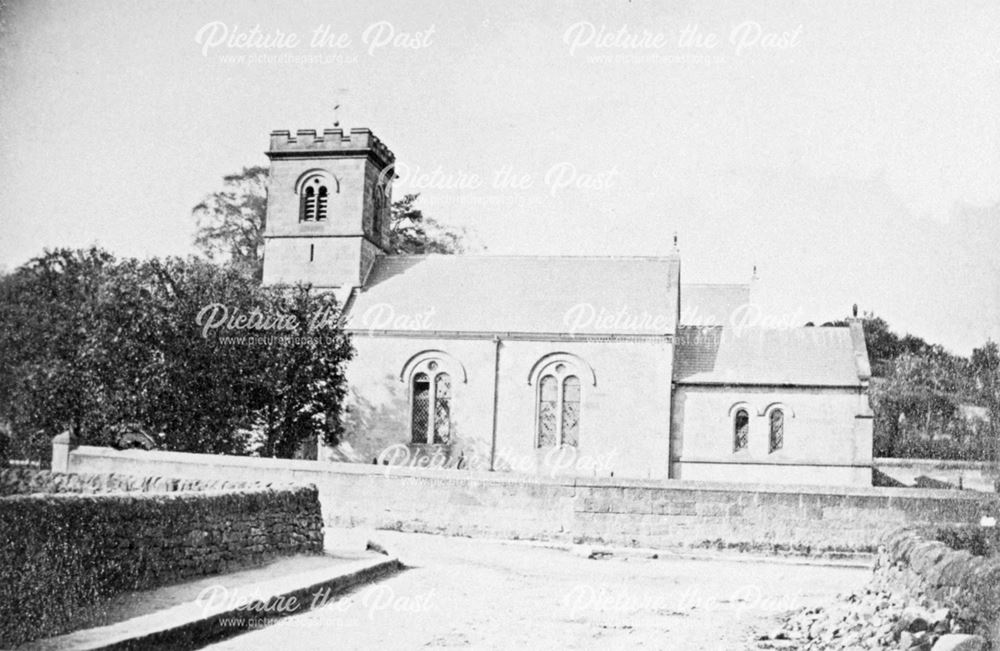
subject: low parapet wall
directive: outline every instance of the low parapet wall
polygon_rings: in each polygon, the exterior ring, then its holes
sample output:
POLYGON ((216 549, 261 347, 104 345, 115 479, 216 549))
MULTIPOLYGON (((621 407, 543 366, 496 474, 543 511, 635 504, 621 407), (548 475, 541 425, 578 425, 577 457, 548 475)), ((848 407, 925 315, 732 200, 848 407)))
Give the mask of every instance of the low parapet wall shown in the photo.
POLYGON ((363 526, 443 534, 589 542, 664 548, 682 546, 714 546, 815 555, 875 552, 881 535, 905 525, 978 523, 983 515, 995 515, 1000 509, 998 496, 966 491, 733 484, 673 480, 631 481, 614 479, 550 478, 496 473, 146 451, 80 447, 67 456, 71 470, 83 472, 111 472, 215 479, 307 482, 317 486, 326 524, 336 526, 363 526))

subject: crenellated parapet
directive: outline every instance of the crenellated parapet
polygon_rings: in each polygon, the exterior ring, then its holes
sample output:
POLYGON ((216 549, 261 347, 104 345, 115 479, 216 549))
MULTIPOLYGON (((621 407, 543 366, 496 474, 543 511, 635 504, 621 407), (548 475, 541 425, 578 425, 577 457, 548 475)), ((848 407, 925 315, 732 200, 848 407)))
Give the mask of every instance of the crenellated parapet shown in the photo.
POLYGON ((270 138, 270 147, 267 153, 269 158, 317 157, 335 155, 371 155, 385 167, 394 163, 394 155, 368 128, 353 128, 345 135, 342 129, 335 128, 324 130, 320 135, 313 129, 299 129, 294 136, 288 130, 277 130, 272 132, 270 138))

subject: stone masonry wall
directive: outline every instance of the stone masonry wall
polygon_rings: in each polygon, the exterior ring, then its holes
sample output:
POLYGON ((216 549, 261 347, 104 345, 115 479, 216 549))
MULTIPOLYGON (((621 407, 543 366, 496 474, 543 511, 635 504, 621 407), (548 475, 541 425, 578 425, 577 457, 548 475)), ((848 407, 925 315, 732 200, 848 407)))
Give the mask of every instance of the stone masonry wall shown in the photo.
POLYGON ((27 468, 0 469, 0 497, 14 495, 26 495, 36 493, 83 493, 87 494, 121 492, 160 492, 226 490, 253 488, 279 488, 295 486, 289 483, 267 483, 250 480, 184 479, 155 476, 143 476, 109 473, 63 473, 27 468))
POLYGON ((948 529, 923 528, 915 530, 900 530, 885 537, 876 564, 876 582, 890 590, 903 590, 910 598, 925 602, 929 610, 946 609, 963 632, 977 634, 989 641, 991 649, 1000 649, 1000 557, 978 555, 966 549, 955 549, 938 539, 948 533, 948 529))
POLYGON ((617 479, 521 476, 511 474, 294 460, 264 459, 137 450, 121 451, 83 446, 72 451, 68 461, 71 470, 87 472, 132 472, 163 476, 244 480, 308 482, 317 486, 326 524, 334 526, 358 526, 455 535, 589 542, 652 547, 709 546, 827 556, 875 552, 881 536, 899 527, 932 524, 978 523, 983 515, 996 515, 1000 507, 999 496, 968 491, 733 484, 672 480, 643 482, 617 479))
POLYGON ((1000 538, 995 528, 971 526, 905 528, 890 533, 883 538, 871 577, 867 584, 824 605, 804 607, 787 615, 781 627, 762 638, 761 648, 795 648, 804 651, 857 651, 863 649, 887 649, 903 651, 981 651, 1000 649, 1000 538))
POLYGON ((255 488, 241 490, 109 493, 63 493, 15 495, 0 498, 0 649, 28 639, 61 633, 71 628, 80 611, 124 591, 154 587, 187 578, 243 568, 280 555, 321 552, 323 547, 322 520, 317 490, 309 485, 283 489, 255 488))

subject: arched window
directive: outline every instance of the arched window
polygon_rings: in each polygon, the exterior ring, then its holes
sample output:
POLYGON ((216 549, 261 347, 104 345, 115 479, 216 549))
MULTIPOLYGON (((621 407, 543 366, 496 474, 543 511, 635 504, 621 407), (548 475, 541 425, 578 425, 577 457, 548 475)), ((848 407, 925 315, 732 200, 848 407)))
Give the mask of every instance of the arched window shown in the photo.
POLYGON ((319 186, 317 194, 316 221, 325 221, 327 217, 328 190, 326 186, 319 186))
POLYGON ((447 373, 442 372, 435 377, 435 397, 434 402, 435 406, 433 434, 433 443, 440 444, 446 444, 450 442, 451 430, 451 379, 447 373))
POLYGON ((558 437, 558 383, 554 376, 549 375, 542 378, 539 384, 538 399, 538 447, 551 447, 557 445, 558 437))
POLYGON ((450 374, 440 369, 437 361, 432 360, 421 364, 422 370, 413 374, 411 382, 411 442, 418 444, 447 444, 451 442, 452 432, 452 383, 450 374))
POLYGON ((579 443, 579 437, 581 406, 581 381, 565 363, 557 363, 543 371, 538 382, 537 397, 537 447, 541 448, 562 445, 577 447, 579 443))
POLYGON ((576 376, 567 376, 563 382, 562 427, 562 441, 564 445, 577 446, 578 442, 580 407, 580 379, 576 376))
POLYGON ((770 414, 770 424, 769 447, 770 452, 774 452, 778 450, 782 449, 784 436, 784 413, 782 409, 773 409, 770 414))
POLYGON ((429 417, 430 385, 428 376, 424 373, 418 373, 413 376, 412 385, 411 418, 411 439, 413 443, 427 443, 427 438, 429 417))
POLYGON ((315 217, 316 197, 316 188, 313 186, 307 186, 302 193, 300 203, 300 221, 313 221, 315 217))
POLYGON ((300 222, 315 222, 326 221, 328 214, 329 189, 324 178, 315 176, 306 181, 300 191, 300 222))
POLYGON ((749 423, 749 417, 748 413, 745 409, 741 409, 736 412, 734 419, 734 451, 738 451, 746 449, 748 445, 749 423))

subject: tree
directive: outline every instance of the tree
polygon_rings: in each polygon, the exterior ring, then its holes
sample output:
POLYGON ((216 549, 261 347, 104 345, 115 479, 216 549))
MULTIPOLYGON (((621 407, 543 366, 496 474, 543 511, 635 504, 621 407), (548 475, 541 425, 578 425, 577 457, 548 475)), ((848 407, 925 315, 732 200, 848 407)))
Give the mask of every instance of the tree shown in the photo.
MULTIPOLYGON (((882 369, 893 362, 896 358, 905 353, 917 354, 928 348, 927 342, 921 338, 908 334, 901 337, 891 331, 889 325, 884 319, 868 312, 861 319, 870 363, 874 375, 878 376, 882 375, 882 369)), ((824 322, 821 327, 845 327, 850 322, 846 319, 824 322)))
MULTIPOLYGON (((254 279, 261 280, 263 269, 264 235, 266 224, 266 190, 268 171, 266 167, 254 166, 223 178, 223 189, 208 195, 193 210, 197 225, 195 244, 204 255, 213 261, 230 262, 254 279)), ((425 215, 414 204, 420 195, 410 194, 393 203, 390 216, 388 250, 389 254, 461 253, 465 251, 468 234, 464 229, 451 228, 425 215)))
POLYGON ((339 326, 339 314, 333 295, 304 288, 264 288, 234 265, 217 265, 198 259, 115 260, 108 252, 93 250, 48 252, 0 280, 0 318, 6 325, 0 332, 0 421, 10 421, 18 455, 44 459, 51 437, 69 427, 87 444, 113 445, 119 430, 137 427, 153 434, 161 447, 182 451, 239 454, 250 452, 289 456, 305 441, 320 436, 335 444, 345 386, 343 365, 354 352, 339 326), (275 331, 274 326, 282 318, 293 326, 275 331))
MULTIPOLYGON (((1000 356, 992 342, 974 352, 970 359, 951 354, 942 347, 910 334, 898 336, 881 317, 867 312, 862 321, 873 376, 869 391, 874 417, 875 455, 988 460, 996 456, 996 429, 1000 416, 993 411, 986 427, 971 423, 966 416, 970 405, 990 406, 990 395, 981 388, 994 385, 991 369, 1000 365, 1000 356)), ((847 320, 830 322, 823 325, 847 325, 847 320)))
POLYGON ((432 218, 424 216, 421 210, 414 205, 420 194, 408 194, 393 203, 389 233, 389 251, 394 254, 458 254, 466 251, 465 243, 469 234, 463 229, 457 229, 446 226, 432 218))
POLYGON ((223 189, 207 196, 192 210, 197 222, 195 244, 209 259, 216 260, 221 258, 230 262, 256 279, 261 279, 266 219, 266 191, 268 168, 260 166, 253 166, 223 178, 223 189))
POLYGON ((898 337, 890 330, 887 321, 870 313, 865 315, 862 322, 869 359, 873 372, 877 372, 883 364, 891 362, 899 353, 898 337))
POLYGON ((989 341, 981 347, 973 350, 970 360, 971 371, 973 376, 974 390, 980 403, 988 408, 989 420, 987 428, 991 459, 1000 464, 1000 347, 995 341, 989 341))
POLYGON ((990 386, 994 379, 989 369, 992 362, 987 346, 974 352, 971 360, 951 354, 938 345, 927 345, 917 352, 904 351, 884 367, 881 377, 873 378, 870 395, 875 416, 876 455, 985 460, 995 457, 997 419, 991 408, 990 422, 984 427, 968 420, 966 408, 971 405, 989 405, 989 399, 978 387, 990 386))
POLYGON ((50 437, 70 428, 78 435, 89 432, 93 415, 100 415, 108 397, 103 392, 107 360, 114 352, 97 344, 92 328, 103 312, 101 287, 114 261, 109 253, 94 248, 83 251, 57 250, 31 260, 0 282, 0 348, 0 418, 9 421, 12 431, 23 433, 12 442, 14 453, 44 459, 50 437))
POLYGON ((328 293, 315 294, 307 287, 299 286, 288 292, 281 292, 276 298, 278 311, 295 317, 295 325, 286 336, 279 337, 264 353, 263 385, 269 395, 260 423, 263 434, 259 451, 262 456, 291 457, 304 441, 322 440, 329 445, 337 445, 343 432, 340 415, 347 384, 343 363, 353 357, 354 351, 349 338, 339 327, 341 313, 333 295, 328 293))

